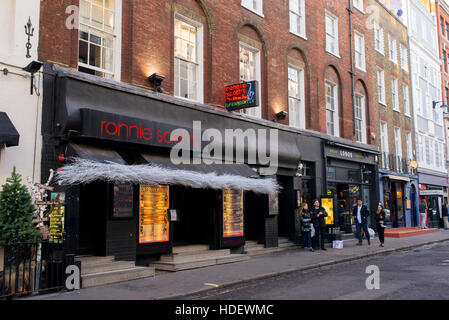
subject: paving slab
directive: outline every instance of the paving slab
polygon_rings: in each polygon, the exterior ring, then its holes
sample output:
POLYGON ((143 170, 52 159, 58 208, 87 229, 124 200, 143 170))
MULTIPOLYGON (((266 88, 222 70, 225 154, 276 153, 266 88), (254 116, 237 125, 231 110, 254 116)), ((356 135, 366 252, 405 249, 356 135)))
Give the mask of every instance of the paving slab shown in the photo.
POLYGON ((364 240, 363 246, 356 246, 356 240, 345 240, 343 249, 329 249, 325 251, 320 251, 311 252, 301 249, 292 250, 252 257, 248 260, 222 265, 218 265, 173 273, 167 273, 159 274, 155 277, 147 278, 98 287, 84 289, 72 292, 63 292, 55 294, 28 298, 30 299, 65 300, 141 300, 172 299, 196 294, 220 287, 224 287, 240 283, 266 278, 297 271, 306 270, 378 255, 384 255, 403 250, 407 250, 426 245, 447 241, 449 247, 449 231, 441 230, 435 233, 427 234, 406 238, 386 238, 385 247, 379 247, 378 239, 374 238, 370 247, 364 240))

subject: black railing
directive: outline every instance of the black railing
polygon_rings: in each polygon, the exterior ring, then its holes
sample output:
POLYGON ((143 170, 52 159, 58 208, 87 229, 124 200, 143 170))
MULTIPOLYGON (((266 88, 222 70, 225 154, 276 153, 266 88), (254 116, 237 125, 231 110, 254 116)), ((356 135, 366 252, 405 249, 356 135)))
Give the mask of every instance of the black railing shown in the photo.
POLYGON ((4 261, 3 266, 0 266, 0 299, 9 299, 34 294, 40 294, 48 292, 60 290, 64 287, 65 272, 64 267, 64 255, 63 244, 43 242, 39 243, 23 243, 12 245, 3 246, 4 261))
POLYGON ((410 168, 410 164, 411 160, 406 159, 400 156, 398 156, 394 154, 382 152, 380 159, 380 168, 383 169, 405 174, 416 175, 416 169, 412 169, 410 168))

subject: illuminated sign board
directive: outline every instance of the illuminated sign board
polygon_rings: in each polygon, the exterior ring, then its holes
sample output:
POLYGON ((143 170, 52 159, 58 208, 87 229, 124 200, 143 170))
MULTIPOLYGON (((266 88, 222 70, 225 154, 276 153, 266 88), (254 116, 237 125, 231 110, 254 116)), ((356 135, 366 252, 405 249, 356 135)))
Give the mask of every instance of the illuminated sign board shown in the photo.
POLYGON ((258 101, 257 86, 257 81, 251 81, 249 82, 245 82, 228 86, 227 85, 225 89, 226 95, 226 110, 230 111, 258 106, 259 102, 258 101))

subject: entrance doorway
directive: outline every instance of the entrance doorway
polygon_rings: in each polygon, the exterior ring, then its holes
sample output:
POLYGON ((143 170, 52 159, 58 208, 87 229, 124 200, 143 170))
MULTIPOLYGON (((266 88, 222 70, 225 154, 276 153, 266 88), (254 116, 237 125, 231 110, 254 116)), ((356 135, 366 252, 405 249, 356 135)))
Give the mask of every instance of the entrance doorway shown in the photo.
POLYGON ((278 181, 282 188, 279 194, 279 205, 278 228, 278 237, 286 237, 292 240, 295 238, 295 211, 297 199, 296 198, 297 195, 293 185, 293 177, 283 176, 278 176, 278 181))
POLYGON ((180 216, 180 221, 172 223, 172 229, 173 245, 177 246, 193 244, 205 244, 210 245, 212 240, 214 228, 214 221, 216 214, 216 201, 217 191, 190 188, 178 186, 170 186, 171 201, 171 207, 177 209, 180 216))
POLYGON ((79 225, 78 231, 79 247, 78 254, 83 255, 90 255, 103 256, 106 252, 106 224, 108 205, 108 188, 107 183, 95 182, 90 184, 81 186, 80 191, 79 225))
POLYGON ((250 192, 244 194, 244 232, 246 240, 255 240, 259 243, 265 243, 264 230, 264 223, 265 217, 264 213, 266 210, 267 195, 261 195, 250 192))

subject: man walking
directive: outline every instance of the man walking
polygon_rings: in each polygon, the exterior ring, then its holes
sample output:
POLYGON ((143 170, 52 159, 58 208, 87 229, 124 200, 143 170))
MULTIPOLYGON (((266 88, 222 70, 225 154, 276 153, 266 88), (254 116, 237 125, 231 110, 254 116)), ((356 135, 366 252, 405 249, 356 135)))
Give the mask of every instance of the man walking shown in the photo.
POLYGON ((364 232, 367 238, 368 244, 369 245, 371 244, 370 239, 370 235, 368 229, 367 223, 368 223, 367 219, 368 219, 370 213, 366 205, 363 205, 363 203, 362 199, 357 199, 357 204, 353 209, 353 213, 354 219, 356 223, 356 231, 359 242, 357 245, 360 246, 362 245, 362 239, 361 230, 363 229, 364 232))
POLYGON ((421 220, 421 225, 422 229, 427 229, 426 223, 427 213, 427 205, 425 200, 423 199, 422 199, 419 205, 419 209, 421 220))

